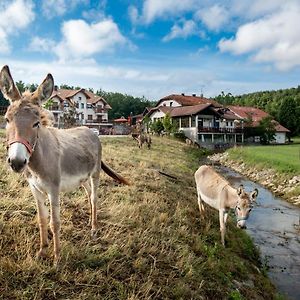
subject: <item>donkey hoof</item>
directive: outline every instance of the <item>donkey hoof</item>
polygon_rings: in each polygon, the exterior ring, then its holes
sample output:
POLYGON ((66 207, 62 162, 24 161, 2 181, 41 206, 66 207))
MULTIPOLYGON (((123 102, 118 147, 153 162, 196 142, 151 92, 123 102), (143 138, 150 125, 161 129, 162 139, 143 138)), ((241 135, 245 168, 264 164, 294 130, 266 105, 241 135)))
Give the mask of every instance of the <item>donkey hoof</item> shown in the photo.
POLYGON ((97 230, 93 229, 91 231, 91 237, 94 241, 96 239, 97 235, 97 230))
POLYGON ((46 259, 47 258, 47 254, 45 249, 42 249, 38 251, 36 257, 38 259, 46 259))

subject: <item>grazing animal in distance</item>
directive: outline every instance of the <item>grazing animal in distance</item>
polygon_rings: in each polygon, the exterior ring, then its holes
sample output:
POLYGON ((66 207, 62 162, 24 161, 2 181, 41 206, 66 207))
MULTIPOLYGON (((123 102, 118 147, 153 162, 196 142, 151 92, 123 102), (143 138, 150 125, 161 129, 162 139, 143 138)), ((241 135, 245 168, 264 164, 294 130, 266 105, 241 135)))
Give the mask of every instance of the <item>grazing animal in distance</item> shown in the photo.
POLYGON ((48 234, 47 225, 49 212, 44 202, 48 196, 50 204, 50 227, 53 234, 54 250, 54 265, 59 261, 61 248, 60 239, 60 206, 59 193, 72 190, 79 186, 84 186, 90 202, 91 218, 91 235, 95 236, 97 228, 97 189, 99 181, 99 174, 101 169, 110 176, 121 183, 128 184, 127 180, 115 172, 101 160, 102 150, 99 138, 87 127, 80 127, 68 129, 59 129, 49 126, 49 113, 41 107, 42 103, 48 100, 52 93, 54 85, 53 77, 49 73, 34 93, 26 92, 21 95, 12 78, 8 66, 4 66, 0 72, 0 88, 3 94, 10 102, 5 117, 7 122, 6 129, 6 135, 8 152, 7 161, 14 172, 24 172, 37 205, 38 219, 40 231, 40 248, 37 257, 45 257, 48 246, 48 234))
POLYGON ((198 199, 198 203, 201 216, 204 217, 205 210, 203 202, 219 211, 219 219, 221 235, 221 241, 224 247, 225 245, 225 237, 226 225, 229 209, 234 208, 237 220, 237 227, 244 229, 246 228, 246 221, 248 218, 254 202, 256 200, 258 193, 257 189, 250 193, 246 193, 242 185, 236 189, 231 186, 229 182, 220 175, 211 167, 203 164, 195 173, 195 177, 198 199))
POLYGON ((142 146, 145 142, 146 143, 149 150, 151 148, 151 144, 152 142, 151 137, 147 134, 143 133, 140 133, 136 138, 136 139, 138 142, 139 148, 142 148, 142 146))

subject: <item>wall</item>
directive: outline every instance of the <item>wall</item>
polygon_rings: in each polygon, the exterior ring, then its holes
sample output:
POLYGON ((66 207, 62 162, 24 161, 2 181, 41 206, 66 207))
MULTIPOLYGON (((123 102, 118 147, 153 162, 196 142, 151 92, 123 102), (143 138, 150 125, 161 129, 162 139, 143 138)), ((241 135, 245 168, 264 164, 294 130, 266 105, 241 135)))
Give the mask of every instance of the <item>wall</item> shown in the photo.
POLYGON ((182 105, 180 104, 174 100, 165 100, 161 102, 160 105, 161 106, 165 106, 178 107, 182 105), (172 104, 172 105, 169 104, 173 103, 172 104))
POLYGON ((276 143, 279 144, 284 144, 286 140, 286 133, 278 132, 275 134, 276 143))

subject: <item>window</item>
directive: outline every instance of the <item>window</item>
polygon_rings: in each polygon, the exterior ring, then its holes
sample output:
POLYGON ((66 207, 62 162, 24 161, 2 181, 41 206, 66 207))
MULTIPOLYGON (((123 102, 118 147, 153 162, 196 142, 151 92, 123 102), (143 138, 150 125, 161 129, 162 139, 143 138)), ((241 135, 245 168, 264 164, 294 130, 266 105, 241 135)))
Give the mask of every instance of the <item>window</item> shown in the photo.
POLYGON ((171 108, 173 104, 173 103, 171 100, 170 105, 171 108))
POLYGON ((191 118, 191 127, 196 127, 196 118, 197 117, 193 116, 191 118))
POLYGON ((189 117, 182 117, 181 120, 181 126, 182 128, 186 128, 190 127, 189 124, 189 117))
POLYGON ((81 103, 81 109, 84 109, 84 103, 81 103))
POLYGON ((69 107, 69 103, 66 101, 64 101, 64 107, 69 107))
POLYGON ((83 98, 79 96, 78 99, 81 100, 83 98))
POLYGON ((93 108, 92 107, 92 104, 87 104, 86 108, 87 107, 89 109, 93 108))
POLYGON ((92 115, 88 115, 88 120, 92 120, 92 115))

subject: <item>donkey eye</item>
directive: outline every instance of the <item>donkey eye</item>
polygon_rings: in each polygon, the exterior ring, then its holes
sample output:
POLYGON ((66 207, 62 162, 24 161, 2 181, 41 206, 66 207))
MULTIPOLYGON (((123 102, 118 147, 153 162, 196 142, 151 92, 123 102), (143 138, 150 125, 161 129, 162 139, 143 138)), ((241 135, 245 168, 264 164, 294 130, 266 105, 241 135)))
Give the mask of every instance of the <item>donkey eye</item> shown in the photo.
POLYGON ((249 212, 251 212, 252 208, 251 209, 250 207, 249 212))
POLYGON ((241 208, 239 207, 236 208, 239 210, 241 210, 241 208))
POLYGON ((40 123, 41 122, 36 122, 35 124, 34 122, 33 128, 39 127, 40 123))
POLYGON ((8 124, 9 122, 8 118, 5 118, 5 120, 8 124))

